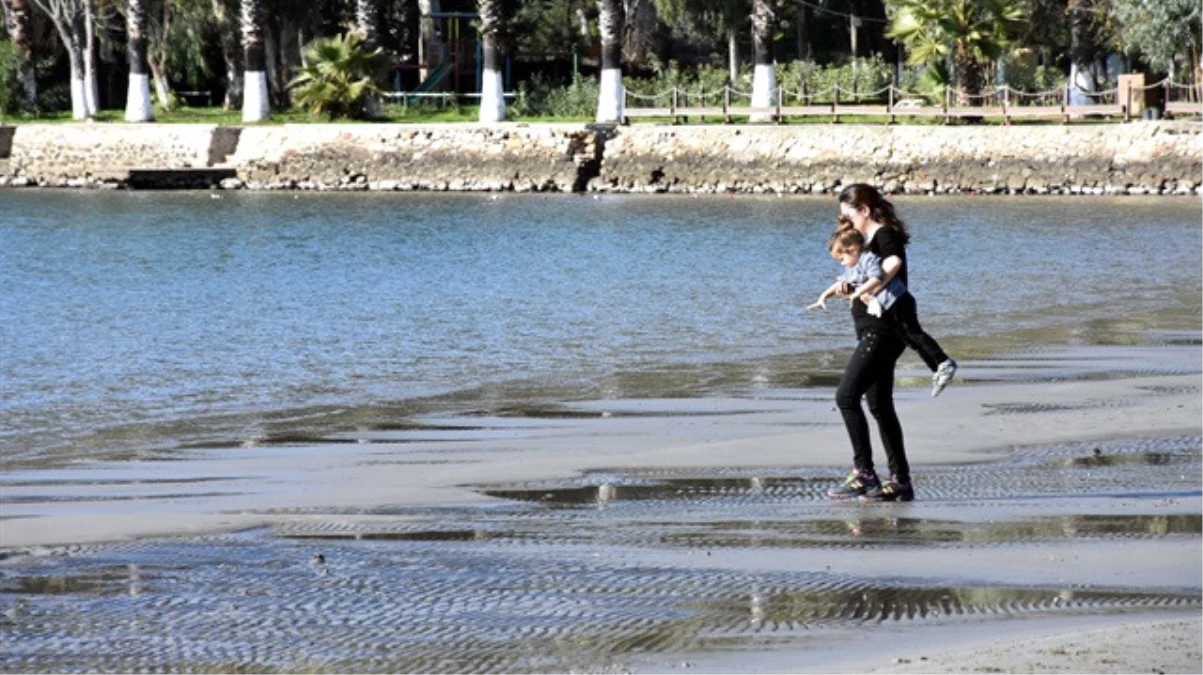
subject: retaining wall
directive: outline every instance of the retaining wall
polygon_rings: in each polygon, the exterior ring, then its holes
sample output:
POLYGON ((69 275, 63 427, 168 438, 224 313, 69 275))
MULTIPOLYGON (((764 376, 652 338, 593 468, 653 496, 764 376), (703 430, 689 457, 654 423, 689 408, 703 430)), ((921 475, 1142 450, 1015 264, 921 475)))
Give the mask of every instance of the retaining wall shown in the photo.
POLYGON ((445 125, 331 124, 231 127, 208 125, 34 124, 0 128, 0 186, 156 187, 146 176, 164 176, 161 185, 202 187, 277 189, 668 192, 824 192, 851 182, 869 182, 892 192, 944 192, 1189 194, 1203 192, 1203 126, 1197 121, 1137 122, 1122 124, 1094 124, 998 126, 756 125, 639 125, 615 127, 573 124, 449 124, 445 125))

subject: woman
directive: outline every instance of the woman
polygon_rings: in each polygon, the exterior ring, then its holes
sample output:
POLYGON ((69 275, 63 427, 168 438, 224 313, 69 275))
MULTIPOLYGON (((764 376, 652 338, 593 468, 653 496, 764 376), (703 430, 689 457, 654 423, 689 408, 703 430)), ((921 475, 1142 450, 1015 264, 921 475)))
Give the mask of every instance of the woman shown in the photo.
MULTIPOLYGON (((863 302, 852 303, 852 311, 858 342, 837 389, 836 401, 848 431, 854 454, 854 470, 841 485, 827 491, 830 497, 839 499, 856 497, 874 501, 911 501, 914 497, 901 426, 895 410, 893 398, 894 372, 898 358, 910 342, 936 372, 933 381, 933 397, 941 391, 955 373, 956 365, 919 326, 913 294, 906 293, 881 317, 871 315, 863 302), (875 473, 867 420, 861 405, 862 398, 867 400, 870 412, 877 422, 891 474, 889 480, 883 481, 875 473)), ((843 189, 839 196, 840 212, 864 238, 868 250, 880 258, 885 284, 898 277, 908 289, 905 246, 909 239, 905 224, 898 218, 892 205, 874 187, 864 184, 852 184, 843 189)), ((842 295, 851 294, 853 288, 841 288, 842 295)))

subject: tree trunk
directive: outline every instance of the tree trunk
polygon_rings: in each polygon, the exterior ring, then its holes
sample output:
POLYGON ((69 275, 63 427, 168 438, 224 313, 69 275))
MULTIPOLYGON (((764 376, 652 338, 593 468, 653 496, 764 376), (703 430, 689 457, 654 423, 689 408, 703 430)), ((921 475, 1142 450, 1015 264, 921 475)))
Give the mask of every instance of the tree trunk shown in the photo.
POLYGON ((244 62, 243 122, 261 122, 270 118, 270 107, 266 67, 266 56, 264 40, 264 29, 266 14, 264 0, 241 0, 241 28, 244 62))
POLYGON ((25 101, 30 104, 36 103, 37 87, 32 54, 32 43, 31 28, 32 18, 27 0, 8 0, 11 8, 6 13, 9 23, 8 29, 10 37, 14 45, 18 62, 18 75, 25 101))
POLYGON ((812 61, 812 51, 811 42, 809 38, 809 12, 806 2, 802 1, 796 2, 797 44, 798 59, 807 63, 812 61))
POLYGON ((728 25, 727 32, 728 67, 729 71, 729 82, 732 87, 737 86, 739 77, 740 63, 740 59, 738 39, 738 31, 735 25, 728 25))
MULTIPOLYGON (((356 24, 363 41, 362 45, 364 50, 370 53, 379 47, 378 27, 379 23, 379 5, 377 0, 356 0, 356 24)), ((369 119, 377 119, 381 117, 381 99, 375 96, 371 96, 364 102, 364 114, 369 119)))
MULTIPOLYGON (((173 19, 172 2, 163 2, 161 19, 157 36, 148 32, 148 45, 146 51, 147 64, 157 100, 164 110, 170 110, 172 106, 171 93, 171 88, 166 74, 173 19)), ((149 0, 140 0, 140 3, 147 3, 149 0)), ((130 10, 132 12, 132 0, 130 10)))
POLYGON ((35 5, 42 9, 50 19, 58 32, 68 56, 70 65, 70 85, 73 119, 82 120, 88 117, 87 91, 84 48, 86 30, 85 25, 85 9, 83 0, 66 0, 62 2, 51 2, 47 0, 34 0, 35 5))
POLYGON ((433 14, 439 11, 439 0, 417 0, 419 11, 419 33, 418 50, 420 70, 419 68, 419 79, 424 82, 438 66, 441 57, 433 14))
POLYGON ((221 52, 226 73, 226 89, 223 101, 223 109, 229 111, 237 109, 241 105, 243 85, 242 75, 243 71, 241 42, 237 22, 231 12, 227 10, 227 3, 231 0, 211 0, 212 12, 219 28, 221 52))
POLYGON ((1092 93, 1098 89, 1092 73, 1093 53, 1094 51, 1091 38, 1091 22, 1089 10, 1085 5, 1086 0, 1069 0, 1070 35, 1071 39, 1070 56, 1071 60, 1070 79, 1070 105, 1088 105, 1093 103, 1092 93))
POLYGON ((483 123, 500 122, 506 118, 506 108, 504 98, 504 87, 499 58, 502 15, 502 0, 478 0, 483 63, 480 98, 479 121, 483 123))
POLYGON ((742 12, 735 0, 726 0, 723 7, 726 27, 728 58, 729 83, 733 88, 738 85, 741 64, 739 49, 739 27, 742 22, 742 12))
POLYGON ((95 0, 84 0, 84 27, 85 41, 84 50, 85 102, 88 118, 93 117, 99 110, 98 90, 97 83, 96 46, 95 0))
MULTIPOLYGON (((752 19, 752 30, 754 57, 754 74, 751 106, 757 108, 773 107, 777 88, 772 53, 772 39, 776 18, 773 0, 753 0, 752 19)), ((772 121, 775 116, 771 114, 757 114, 750 117, 750 121, 759 122, 772 121)))
POLYGON ((127 122, 144 122, 153 120, 154 116, 150 95, 150 86, 149 66, 147 57, 146 6, 143 0, 128 0, 127 19, 129 78, 125 117, 127 122))
POLYGON ((981 65, 976 60, 967 45, 958 41, 956 46, 955 63, 957 94, 956 104, 963 107, 973 104, 970 95, 980 94, 982 74, 981 65))
POLYGON ((621 44, 623 29, 623 20, 621 0, 598 0, 599 18, 599 31, 601 38, 601 57, 600 90, 597 117, 597 122, 611 122, 620 123, 623 118, 623 100, 621 58, 621 44))

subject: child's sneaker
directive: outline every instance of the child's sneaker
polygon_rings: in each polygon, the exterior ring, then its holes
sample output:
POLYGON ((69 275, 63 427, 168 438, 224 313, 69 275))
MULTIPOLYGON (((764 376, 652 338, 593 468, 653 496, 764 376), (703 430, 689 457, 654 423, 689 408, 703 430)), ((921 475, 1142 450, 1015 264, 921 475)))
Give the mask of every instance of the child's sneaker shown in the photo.
POLYGON ((957 364, 952 359, 948 359, 940 363, 932 379, 933 382, 932 397, 938 396, 951 380, 954 376, 957 369, 957 364))
POLYGON ((833 499, 849 499, 864 495, 869 491, 880 487, 880 481, 875 474, 864 474, 857 470, 853 470, 847 477, 842 484, 827 491, 827 495, 833 499))
POLYGON ((908 483, 902 483, 889 479, 868 490, 858 498, 863 501, 871 501, 890 502, 894 501, 909 502, 914 500, 914 494, 913 487, 908 483))

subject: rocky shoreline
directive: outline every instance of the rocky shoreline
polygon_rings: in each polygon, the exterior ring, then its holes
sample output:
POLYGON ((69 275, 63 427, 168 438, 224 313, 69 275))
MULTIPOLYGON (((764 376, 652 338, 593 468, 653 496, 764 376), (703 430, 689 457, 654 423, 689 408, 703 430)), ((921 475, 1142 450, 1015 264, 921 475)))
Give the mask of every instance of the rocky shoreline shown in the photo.
POLYGON ((0 187, 171 189, 584 192, 605 193, 826 193, 851 182, 868 182, 892 193, 1058 194, 1073 195, 1203 195, 1203 123, 1189 120, 1098 124, 998 126, 766 125, 630 125, 537 124, 351 125, 320 124, 232 127, 212 125, 44 124, 0 126, 0 187))

